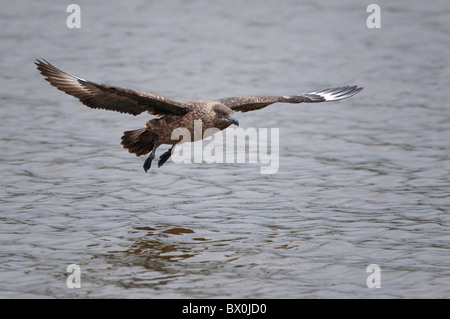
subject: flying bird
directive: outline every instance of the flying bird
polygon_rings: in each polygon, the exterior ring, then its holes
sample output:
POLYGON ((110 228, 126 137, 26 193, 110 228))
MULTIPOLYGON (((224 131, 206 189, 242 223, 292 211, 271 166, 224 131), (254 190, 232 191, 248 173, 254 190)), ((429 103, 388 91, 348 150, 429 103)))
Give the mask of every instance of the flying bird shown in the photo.
POLYGON ((146 172, 150 169, 157 148, 164 144, 173 146, 159 157, 158 167, 160 167, 171 157, 174 146, 182 141, 180 139, 172 139, 172 132, 178 128, 186 128, 191 134, 191 142, 195 142, 194 121, 201 121, 202 134, 201 139, 205 138, 205 130, 213 128, 223 130, 233 124, 239 125, 238 121, 234 116, 234 112, 245 112, 258 110, 275 103, 314 103, 340 100, 351 97, 361 91, 363 87, 353 86, 338 87, 289 96, 269 96, 265 95, 236 97, 229 97, 216 100, 199 100, 188 102, 175 101, 158 95, 120 87, 92 82, 67 73, 57 68, 44 59, 40 60, 36 59, 35 63, 39 71, 51 85, 64 92, 77 98, 85 105, 94 109, 102 109, 135 115, 146 112, 157 117, 147 121, 144 128, 124 132, 121 139, 123 147, 138 157, 150 153, 143 166, 146 172))

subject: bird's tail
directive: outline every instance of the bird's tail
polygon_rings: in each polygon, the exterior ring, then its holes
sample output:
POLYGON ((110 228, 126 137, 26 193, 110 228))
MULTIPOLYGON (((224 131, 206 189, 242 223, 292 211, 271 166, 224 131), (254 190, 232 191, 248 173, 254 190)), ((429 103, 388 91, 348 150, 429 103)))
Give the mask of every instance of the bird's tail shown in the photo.
POLYGON ((150 131, 146 128, 139 129, 130 131, 123 132, 122 141, 123 148, 128 149, 129 153, 133 153, 137 156, 145 155, 151 151, 153 147, 153 142, 156 134, 150 131))

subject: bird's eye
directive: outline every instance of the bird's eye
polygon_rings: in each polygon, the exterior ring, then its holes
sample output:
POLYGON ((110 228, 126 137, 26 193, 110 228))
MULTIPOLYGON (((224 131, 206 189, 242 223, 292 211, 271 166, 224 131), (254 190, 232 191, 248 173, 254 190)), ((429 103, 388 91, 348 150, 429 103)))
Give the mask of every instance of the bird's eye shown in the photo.
POLYGON ((225 112, 221 111, 219 111, 218 114, 220 117, 225 117, 225 112))

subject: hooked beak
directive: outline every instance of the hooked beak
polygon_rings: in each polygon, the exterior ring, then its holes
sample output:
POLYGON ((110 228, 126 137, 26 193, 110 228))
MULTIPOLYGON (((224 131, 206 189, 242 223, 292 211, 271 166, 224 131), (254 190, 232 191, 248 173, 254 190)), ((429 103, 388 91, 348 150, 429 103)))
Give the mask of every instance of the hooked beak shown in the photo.
POLYGON ((231 122, 231 123, 236 125, 239 126, 239 123, 237 119, 233 117, 228 118, 228 121, 231 122))

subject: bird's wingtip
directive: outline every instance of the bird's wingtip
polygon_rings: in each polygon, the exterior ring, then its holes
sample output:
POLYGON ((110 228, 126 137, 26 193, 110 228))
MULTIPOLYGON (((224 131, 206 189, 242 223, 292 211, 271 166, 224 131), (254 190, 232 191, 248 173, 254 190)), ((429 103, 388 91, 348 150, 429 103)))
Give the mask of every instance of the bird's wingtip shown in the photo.
POLYGON ((346 86, 330 88, 318 91, 311 92, 306 95, 320 96, 321 100, 322 101, 335 101, 345 99, 355 95, 360 92, 363 88, 356 85, 352 85, 354 86, 346 86))
POLYGON ((40 59, 36 58, 35 65, 36 63, 37 67, 40 71, 45 71, 43 70, 49 71, 47 70, 52 70, 52 72, 60 72, 61 74, 65 74, 78 80, 85 82, 87 82, 88 81, 84 79, 66 72, 60 69, 43 58, 40 59))
POLYGON ((34 61, 36 65, 42 64, 51 65, 53 65, 44 58, 35 58, 35 61, 34 61))

